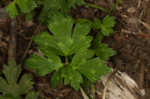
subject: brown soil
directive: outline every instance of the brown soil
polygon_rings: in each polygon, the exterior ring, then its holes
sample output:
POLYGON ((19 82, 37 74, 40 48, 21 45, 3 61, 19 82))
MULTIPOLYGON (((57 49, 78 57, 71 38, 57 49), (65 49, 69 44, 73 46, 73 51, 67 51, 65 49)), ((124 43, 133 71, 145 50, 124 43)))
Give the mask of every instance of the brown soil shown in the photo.
MULTIPOLYGON (((112 57, 109 62, 113 68, 115 68, 119 69, 119 70, 127 73, 138 83, 141 88, 146 90, 147 96, 150 96, 150 60, 149 62, 150 56, 150 4, 150 0, 121 0, 121 2, 114 12, 111 14, 116 17, 117 22, 117 26, 116 26, 114 35, 110 37, 106 37, 103 41, 104 42, 117 51, 117 55, 112 57)), ((27 53, 26 55, 25 51, 26 51, 28 46, 30 45, 32 37, 44 29, 44 27, 39 25, 38 23, 30 22, 25 22, 24 18, 20 17, 18 18, 17 19, 17 45, 16 52, 17 50, 16 56, 17 62, 23 64, 23 60, 25 59, 24 55, 28 57, 32 52, 36 50, 34 45, 33 43, 27 53)), ((35 77, 36 83, 36 88, 38 88, 46 98, 45 99, 58 99, 82 99, 81 93, 73 91, 71 88, 67 87, 62 88, 58 88, 57 90, 50 88, 49 83, 50 82, 46 80, 50 77, 35 77)), ((8 55, 9 57, 8 53, 9 47, 8 49, 9 36, 8 32, 9 28, 9 21, 7 17, 4 17, 5 15, 2 10, 0 10, 0 62, 0 67, 2 67, 2 64, 7 63, 8 55)), ((74 9, 70 12, 74 18, 78 18, 80 17, 85 18, 92 19, 95 17, 103 18, 102 17, 107 14, 103 12, 94 8, 84 7, 79 7, 76 9, 74 9)), ((86 0, 87 2, 96 4, 97 5, 108 9, 112 7, 113 3, 114 0, 86 0)), ((0 4, 0 9, 4 6, 8 3, 1 5, 0 4)), ((30 71, 25 68, 26 72, 30 72, 30 71)))

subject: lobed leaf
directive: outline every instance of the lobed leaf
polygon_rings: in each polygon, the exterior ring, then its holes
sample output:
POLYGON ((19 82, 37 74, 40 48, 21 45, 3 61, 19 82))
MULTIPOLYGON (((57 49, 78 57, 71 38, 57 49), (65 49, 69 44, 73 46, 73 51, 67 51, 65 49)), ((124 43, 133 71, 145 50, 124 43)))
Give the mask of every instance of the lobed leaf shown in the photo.
POLYGON ((63 64, 62 63, 58 63, 54 61, 53 60, 52 58, 48 58, 48 59, 42 56, 39 56, 34 54, 33 56, 32 54, 32 57, 26 61, 27 66, 31 69, 35 70, 40 76, 43 76, 55 70, 57 70, 63 66, 63 64))
POLYGON ((56 86, 58 85, 62 86, 63 84, 63 79, 61 77, 61 73, 57 71, 55 72, 54 72, 51 78, 51 81, 50 82, 52 87, 54 88, 58 87, 56 86))
POLYGON ((3 71, 3 73, 5 77, 6 78, 0 77, 0 91, 2 94, 0 95, 0 99, 3 97, 3 99, 21 99, 21 96, 28 93, 32 88, 34 86, 32 86, 33 84, 31 75, 26 74, 22 76, 20 80, 19 81, 19 77, 21 72, 21 66, 19 65, 15 65, 17 64, 13 61, 9 61, 9 64, 4 66, 3 71))
POLYGON ((109 66, 108 68, 107 65, 103 62, 105 61, 103 61, 98 58, 94 58, 87 61, 87 62, 79 67, 79 71, 88 79, 92 82, 94 82, 100 79, 100 76, 107 74, 110 70, 109 66))
POLYGON ((102 32, 104 36, 108 36, 114 32, 113 28, 116 22, 115 23, 115 18, 111 16, 107 16, 109 15, 105 16, 103 20, 102 21, 101 25, 100 26, 101 32, 102 32))
POLYGON ((33 10, 33 9, 37 7, 37 5, 35 1, 33 0, 15 0, 15 2, 19 7, 22 13, 28 13, 33 10))
POLYGON ((107 60, 112 56, 116 54, 116 50, 115 52, 112 48, 109 48, 107 44, 99 43, 94 50, 95 50, 96 55, 99 57, 101 58, 99 59, 106 60, 107 60))
POLYGON ((64 78, 64 83, 65 85, 69 85, 70 84, 76 91, 80 88, 80 84, 83 83, 83 79, 81 75, 78 71, 73 70, 70 66, 67 66, 63 68, 61 72, 62 72, 61 75, 62 78, 64 78))

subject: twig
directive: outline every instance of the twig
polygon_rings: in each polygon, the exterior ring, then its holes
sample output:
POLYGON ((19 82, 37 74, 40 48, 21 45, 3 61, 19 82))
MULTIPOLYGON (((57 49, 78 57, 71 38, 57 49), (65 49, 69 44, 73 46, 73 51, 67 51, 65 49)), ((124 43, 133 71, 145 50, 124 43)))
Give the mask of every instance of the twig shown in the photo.
POLYGON ((102 95, 102 99, 105 99, 107 89, 108 89, 110 83, 109 83, 112 79, 112 77, 116 74, 118 70, 116 68, 109 76, 106 82, 102 95))
POLYGON ((97 9, 101 10, 102 11, 107 13, 108 11, 106 9, 95 4, 89 3, 87 3, 87 6, 97 9))
POLYGON ((140 20, 138 20, 142 25, 150 31, 150 25, 140 20))
POLYGON ((22 65, 23 63, 23 62, 25 58, 26 57, 29 50, 33 41, 32 38, 34 37, 32 36, 30 41, 29 42, 27 47, 22 58, 22 65))
POLYGON ((8 61, 12 60, 16 60, 16 34, 17 30, 16 29, 16 25, 17 21, 15 17, 11 22, 10 25, 9 37, 9 41, 8 54, 8 61))

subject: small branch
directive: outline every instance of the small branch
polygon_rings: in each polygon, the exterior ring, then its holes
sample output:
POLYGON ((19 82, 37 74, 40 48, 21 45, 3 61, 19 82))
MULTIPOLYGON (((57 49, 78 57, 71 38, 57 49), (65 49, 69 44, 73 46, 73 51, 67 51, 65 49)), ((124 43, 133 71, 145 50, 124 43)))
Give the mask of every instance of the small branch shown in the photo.
POLYGON ((98 9, 102 11, 107 13, 108 11, 106 9, 95 4, 89 3, 87 3, 87 7, 88 6, 92 8, 98 9))
POLYGON ((8 54, 8 61, 11 60, 16 60, 16 34, 17 30, 16 29, 16 25, 17 21, 15 17, 11 22, 10 25, 9 37, 9 41, 8 54))
POLYGON ((33 41, 32 38, 34 37, 32 37, 28 44, 27 48, 26 49, 22 58, 22 65, 24 60, 25 59, 30 48, 33 41))

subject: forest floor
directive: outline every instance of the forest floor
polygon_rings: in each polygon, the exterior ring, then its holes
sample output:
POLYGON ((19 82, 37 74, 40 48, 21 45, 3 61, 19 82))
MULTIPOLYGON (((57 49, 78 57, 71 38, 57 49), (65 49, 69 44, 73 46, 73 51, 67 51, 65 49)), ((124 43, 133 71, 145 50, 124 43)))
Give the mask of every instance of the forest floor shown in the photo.
MULTIPOLYGON (((150 5, 150 0, 121 0, 121 3, 117 6, 115 11, 113 11, 111 15, 116 17, 117 23, 115 29, 115 33, 111 37, 107 37, 102 41, 106 43, 110 46, 110 47, 117 51, 117 55, 113 56, 108 62, 109 66, 110 66, 128 74, 131 77, 138 83, 141 89, 145 89, 148 96, 149 94, 150 96, 150 5)), ((26 23, 23 17, 18 17, 17 19, 17 23, 16 32, 17 30, 16 39, 16 60, 18 64, 23 64, 24 60, 31 54, 36 50, 34 43, 32 43, 32 37, 44 29, 46 27, 44 27, 38 24, 40 23, 29 21, 31 22, 26 23), (29 50, 26 48, 30 47, 29 50)), ((59 99, 82 99, 81 97, 81 93, 79 92, 75 92, 70 88, 66 88, 54 90, 49 86, 49 81, 46 79, 49 77, 38 77, 35 79, 36 85, 34 85, 44 93, 42 94, 48 98, 45 99, 56 99, 57 96, 58 98, 59 99)), ((5 5, 8 3, 4 3, 6 4, 0 5, 0 67, 1 69, 2 65, 7 63, 9 54, 8 55, 9 50, 11 50, 8 45, 9 43, 9 25, 9 19, 4 16, 2 10, 5 5)), ((79 7, 70 11, 71 15, 75 18, 84 18, 93 19, 95 16, 101 18, 107 14, 102 11, 96 10, 95 8, 85 7, 79 7)), ((114 3, 112 2, 115 0, 86 0, 86 1, 108 9, 112 7, 114 3)), ((25 68, 23 69, 27 72, 31 72, 25 68)))

